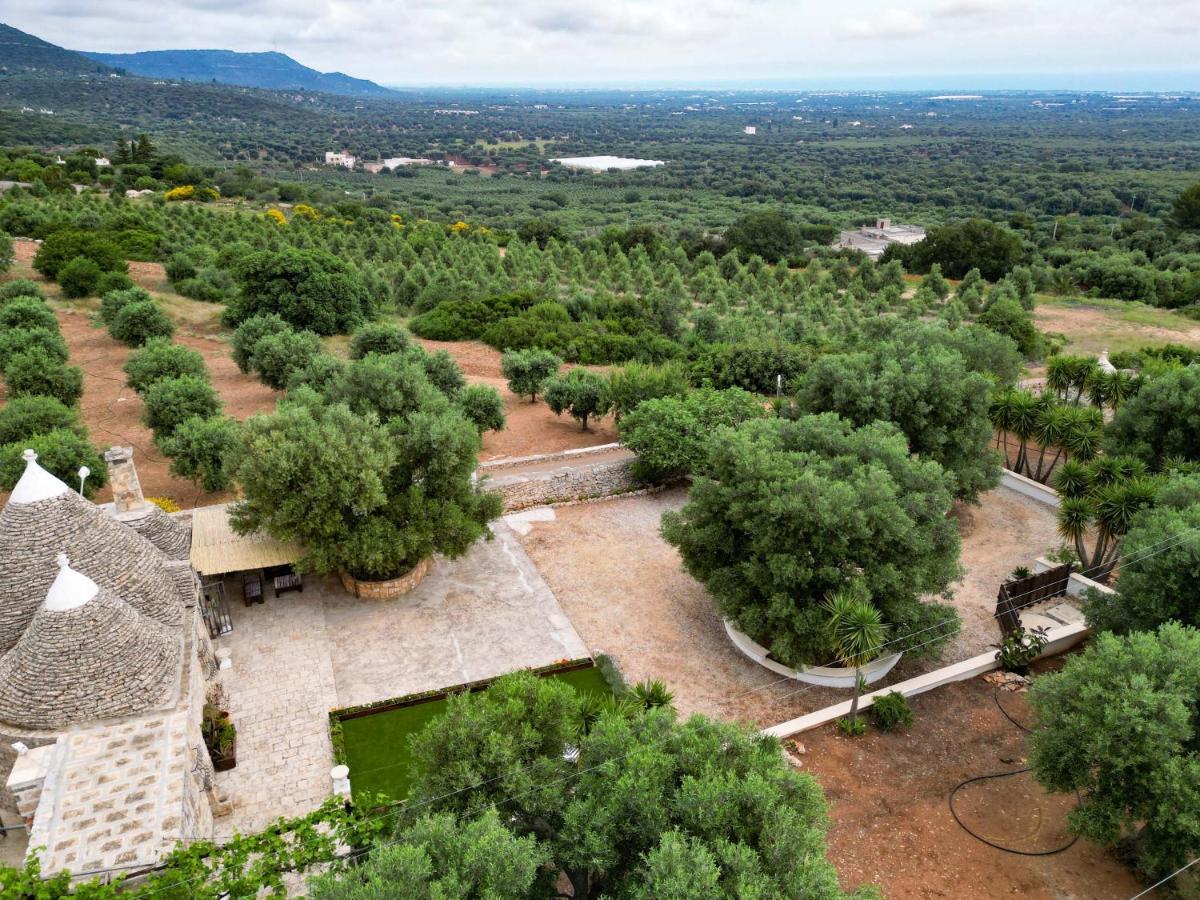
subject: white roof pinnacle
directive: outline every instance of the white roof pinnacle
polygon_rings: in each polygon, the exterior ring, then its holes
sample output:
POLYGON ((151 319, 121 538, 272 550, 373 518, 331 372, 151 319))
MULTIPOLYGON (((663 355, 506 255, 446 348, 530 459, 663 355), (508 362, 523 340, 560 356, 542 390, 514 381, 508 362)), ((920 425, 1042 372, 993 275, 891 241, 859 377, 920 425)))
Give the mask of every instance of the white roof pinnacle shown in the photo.
POLYGON ((60 570, 49 590, 45 602, 45 609, 52 611, 64 611, 74 609, 84 605, 100 593, 97 584, 86 576, 71 569, 66 555, 60 552, 56 558, 60 570))
POLYGON ((59 496, 70 491, 66 484, 48 472, 37 463, 37 453, 31 449, 26 449, 23 454, 26 464, 26 469, 12 491, 10 498, 10 503, 21 504, 29 504, 59 496))

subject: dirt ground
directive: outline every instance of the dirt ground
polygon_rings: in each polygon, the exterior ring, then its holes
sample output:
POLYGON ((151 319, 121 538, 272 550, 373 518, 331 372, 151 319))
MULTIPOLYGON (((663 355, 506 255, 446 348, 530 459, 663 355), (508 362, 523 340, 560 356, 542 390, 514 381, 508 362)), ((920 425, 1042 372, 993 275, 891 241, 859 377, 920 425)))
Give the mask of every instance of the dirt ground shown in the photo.
MULTIPOLYGON (((1023 898, 1027 900, 1129 898, 1142 888, 1127 868, 1109 853, 1082 840, 1060 854, 1037 857, 1020 856, 991 848, 971 837, 952 819, 947 796, 954 786, 968 777, 1023 768, 1026 764, 1025 734, 1005 719, 993 700, 994 687, 976 678, 911 698, 916 722, 910 732, 887 734, 873 729, 859 739, 845 738, 831 725, 794 737, 805 747, 801 769, 818 777, 831 807, 830 855, 846 888, 866 883, 880 886, 887 898, 1023 898)), ((1047 795, 1028 774, 971 784, 956 794, 955 809, 972 830, 999 844, 1029 851, 1049 850, 1066 844, 1065 815, 1074 805, 1075 797, 1047 795)), ((1017 721, 1029 723, 1029 710, 1023 694, 1003 693, 1000 702, 1017 721)))
MULTIPOLYGON (((585 433, 576 421, 567 415, 556 416, 540 398, 536 403, 530 403, 527 397, 518 397, 508 390, 506 380, 501 376, 500 352, 482 343, 473 341, 451 342, 416 339, 429 351, 446 350, 455 358, 469 382, 494 386, 504 398, 507 425, 503 431, 485 433, 479 460, 485 461, 509 457, 517 457, 599 445, 618 441, 614 420, 609 416, 590 423, 585 433)), ((590 367, 602 372, 604 367, 590 367)))
POLYGON ((1136 349, 1146 345, 1176 343, 1200 348, 1200 323, 1168 310, 1146 307, 1140 304, 1089 303, 1081 302, 1040 302, 1035 309, 1035 322, 1042 331, 1064 333, 1068 338, 1067 353, 1099 355, 1106 348, 1113 352, 1136 349))
MULTIPOLYGON (((743 721, 763 728, 846 699, 845 692, 804 685, 779 677, 741 655, 730 642, 711 599, 703 587, 684 571, 677 552, 658 534, 662 512, 684 505, 686 490, 673 490, 554 509, 552 521, 532 521, 522 542, 591 651, 611 654, 630 682, 660 678, 675 692, 676 705, 684 715, 696 712, 743 721)), ((986 494, 980 508, 962 511, 964 580, 953 587, 954 601, 964 621, 963 631, 945 650, 939 663, 904 659, 877 687, 909 678, 950 661, 983 652, 1000 637, 992 618, 999 584, 1017 565, 1030 564, 1043 547, 1053 546, 1054 514, 1012 492, 1002 489, 986 494)))

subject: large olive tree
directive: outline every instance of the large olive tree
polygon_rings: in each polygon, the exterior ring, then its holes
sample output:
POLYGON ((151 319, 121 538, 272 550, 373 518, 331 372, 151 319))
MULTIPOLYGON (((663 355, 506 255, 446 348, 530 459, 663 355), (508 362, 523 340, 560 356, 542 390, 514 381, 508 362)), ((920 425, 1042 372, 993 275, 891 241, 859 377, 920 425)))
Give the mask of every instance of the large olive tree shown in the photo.
POLYGON ((906 648, 932 654, 958 630, 958 618, 950 606, 921 602, 921 595, 943 591, 958 575, 959 534, 950 517, 953 481, 938 463, 910 456, 904 435, 892 423, 876 422, 858 429, 832 412, 791 421, 779 419, 751 420, 736 428, 716 429, 684 509, 664 515, 663 534, 678 549, 689 572, 708 587, 725 615, 788 664, 824 664, 837 657, 822 604, 833 594, 857 582, 889 628, 893 651, 906 648))

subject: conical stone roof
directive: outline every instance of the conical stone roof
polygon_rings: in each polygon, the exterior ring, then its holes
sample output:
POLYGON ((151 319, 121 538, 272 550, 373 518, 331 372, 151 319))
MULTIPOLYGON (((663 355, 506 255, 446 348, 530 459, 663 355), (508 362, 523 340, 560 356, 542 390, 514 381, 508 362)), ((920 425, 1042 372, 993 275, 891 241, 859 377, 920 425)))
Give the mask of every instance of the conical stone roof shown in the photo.
POLYGON ((58 550, 68 553, 75 569, 124 600, 143 615, 170 626, 182 623, 182 604, 162 553, 144 538, 112 518, 39 466, 33 451, 26 451, 27 468, 0 515, 0 654, 15 646, 42 602, 57 573, 53 556, 58 550))
POLYGON ((151 709, 168 701, 179 676, 182 651, 182 633, 142 615, 109 590, 69 567, 66 555, 59 554, 57 576, 17 644, 0 659, 0 721, 30 730, 53 730, 87 722, 130 715, 151 709))

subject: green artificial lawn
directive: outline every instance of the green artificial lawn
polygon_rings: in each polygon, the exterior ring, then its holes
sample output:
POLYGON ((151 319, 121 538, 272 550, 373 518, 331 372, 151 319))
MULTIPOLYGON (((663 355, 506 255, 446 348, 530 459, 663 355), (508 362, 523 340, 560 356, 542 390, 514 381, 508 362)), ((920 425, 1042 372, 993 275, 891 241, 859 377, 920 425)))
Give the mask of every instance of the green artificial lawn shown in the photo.
MULTIPOLYGON (((408 739, 445 710, 447 700, 432 700, 342 721, 343 741, 354 794, 371 793, 382 794, 391 799, 402 799, 407 796, 411 783, 411 756, 408 739)), ((547 676, 567 683, 583 694, 610 695, 611 691, 598 668, 593 667, 547 676)))

